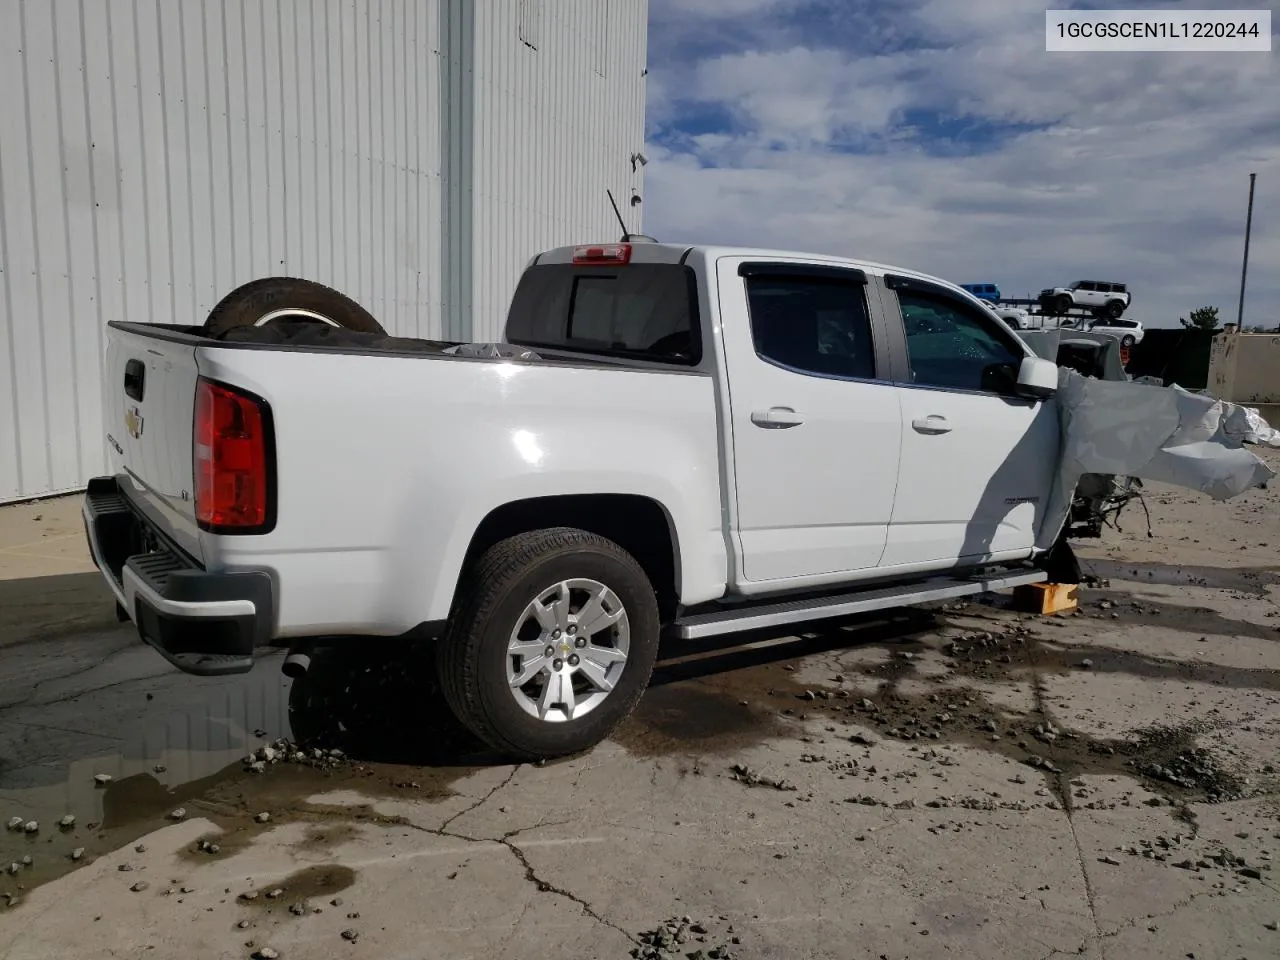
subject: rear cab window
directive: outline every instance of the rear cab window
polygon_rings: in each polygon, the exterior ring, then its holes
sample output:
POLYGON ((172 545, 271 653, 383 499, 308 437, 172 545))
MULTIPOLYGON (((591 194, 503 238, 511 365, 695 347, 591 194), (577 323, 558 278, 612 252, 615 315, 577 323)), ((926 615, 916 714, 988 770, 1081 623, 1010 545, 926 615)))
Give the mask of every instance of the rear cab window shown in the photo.
POLYGON ((535 349, 556 350, 693 366, 700 362, 702 351, 695 278, 690 266, 666 263, 631 263, 620 265, 581 265, 552 263, 532 265, 522 276, 512 299, 506 326, 506 342, 535 349))

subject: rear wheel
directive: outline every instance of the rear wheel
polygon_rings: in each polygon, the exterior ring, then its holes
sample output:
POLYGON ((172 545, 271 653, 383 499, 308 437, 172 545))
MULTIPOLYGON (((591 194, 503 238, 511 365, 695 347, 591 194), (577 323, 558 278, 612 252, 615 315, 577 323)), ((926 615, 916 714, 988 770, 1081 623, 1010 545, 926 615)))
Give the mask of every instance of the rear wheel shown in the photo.
POLYGON ((1106 305, 1106 313, 1110 318, 1115 319, 1119 318, 1123 313, 1125 308, 1123 301, 1117 300, 1113 300, 1106 305))
POLYGON ((237 327, 262 326, 281 319, 306 320, 360 332, 384 334, 385 330, 363 307, 343 294, 321 284, 297 278, 266 278, 248 283, 231 292, 213 308, 204 324, 204 331, 214 337, 237 327))
POLYGON ((603 740, 633 709, 649 683, 657 651, 660 619, 653 587, 635 559, 614 542, 579 529, 557 528, 516 535, 490 547, 468 572, 448 630, 438 647, 437 670, 447 701, 463 724, 489 745, 514 759, 534 760, 581 752, 603 740))
POLYGON ((1066 315, 1074 306, 1074 302, 1071 296, 1065 294, 1061 294, 1054 298, 1053 303, 1055 311, 1058 315, 1066 315))

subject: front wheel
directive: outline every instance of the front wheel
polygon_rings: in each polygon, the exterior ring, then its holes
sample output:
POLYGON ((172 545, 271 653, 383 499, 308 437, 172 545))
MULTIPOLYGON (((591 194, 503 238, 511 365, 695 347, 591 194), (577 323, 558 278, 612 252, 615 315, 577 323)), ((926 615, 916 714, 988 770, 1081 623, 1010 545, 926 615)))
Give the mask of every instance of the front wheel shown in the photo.
POLYGON ((461 722, 487 744, 516 760, 536 760, 581 752, 599 743, 631 713, 648 684, 656 657, 660 624, 655 593, 643 569, 629 553, 605 538, 574 528, 555 528, 516 535, 491 546, 467 573, 448 630, 438 646, 437 667, 445 697, 461 722))
POLYGON ((1054 300, 1054 306, 1055 312, 1059 315, 1066 315, 1074 306, 1074 302, 1071 296, 1063 294, 1058 296, 1054 300))

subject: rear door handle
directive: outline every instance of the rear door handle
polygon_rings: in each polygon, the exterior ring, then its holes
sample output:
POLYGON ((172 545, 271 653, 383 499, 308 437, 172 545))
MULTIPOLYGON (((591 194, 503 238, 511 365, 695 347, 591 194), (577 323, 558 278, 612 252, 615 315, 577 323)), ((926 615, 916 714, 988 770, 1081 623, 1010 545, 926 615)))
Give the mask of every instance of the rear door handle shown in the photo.
POLYGON ((952 427, 944 416, 938 415, 929 415, 929 416, 912 420, 912 426, 915 431, 924 434, 936 435, 950 432, 952 427))
POLYGON ((755 424, 765 428, 776 429, 792 427, 803 423, 803 417, 793 409, 788 407, 772 407, 766 410, 756 410, 751 413, 751 421, 755 424))

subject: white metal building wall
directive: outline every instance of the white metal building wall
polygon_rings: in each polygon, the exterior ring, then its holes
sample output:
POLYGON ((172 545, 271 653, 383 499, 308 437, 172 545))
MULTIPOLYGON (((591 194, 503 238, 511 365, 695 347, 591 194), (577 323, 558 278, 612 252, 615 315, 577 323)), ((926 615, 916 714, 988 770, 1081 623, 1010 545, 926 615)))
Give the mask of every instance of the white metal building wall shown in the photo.
POLYGON ((240 284, 261 276, 290 275, 320 280, 358 299, 395 332, 431 335, 439 330, 439 296, 433 269, 439 237, 438 17, 435 4, 416 0, 179 0, 0 0, 0 257, 0 378, 0 500, 77 488, 104 465, 98 373, 104 326, 110 320, 199 323, 217 300, 240 284))
POLYGON ((538 248, 618 233, 603 193, 612 186, 633 230, 639 230, 638 209, 627 205, 630 187, 641 188, 628 157, 643 143, 644 0, 46 0, 0 0, 0 377, 0 502, 76 489, 104 468, 99 369, 105 323, 111 320, 198 323, 221 296, 250 279, 281 274, 318 280, 357 298, 395 334, 496 339, 520 268, 538 248))
POLYGON ((520 0, 477 3, 472 164, 474 266, 468 283, 473 302, 473 336, 479 340, 500 340, 508 304, 526 260, 539 250, 572 243, 617 240, 621 232, 605 191, 611 188, 631 232, 642 232, 641 205, 632 206, 628 199, 643 192, 643 165, 631 163, 631 155, 643 151, 648 0, 520 0))

